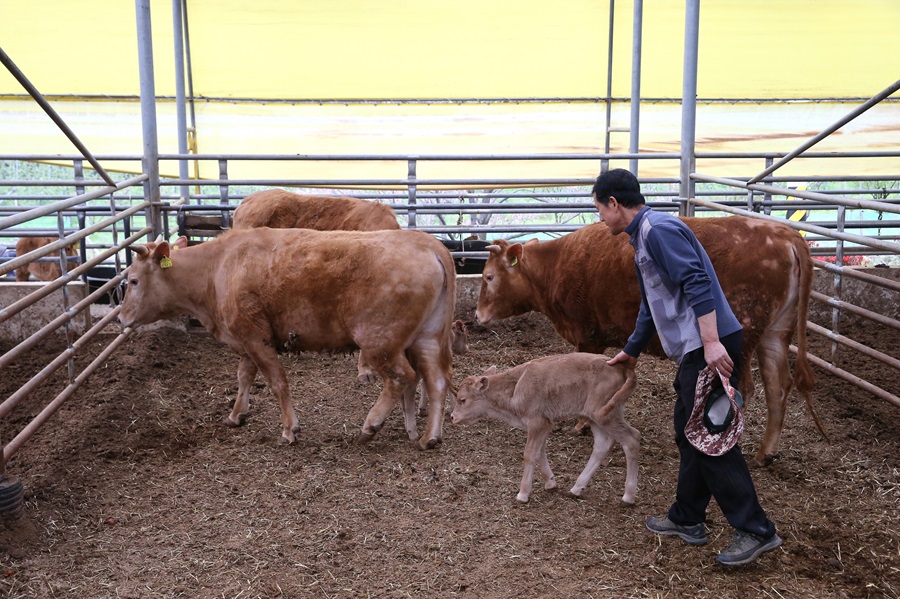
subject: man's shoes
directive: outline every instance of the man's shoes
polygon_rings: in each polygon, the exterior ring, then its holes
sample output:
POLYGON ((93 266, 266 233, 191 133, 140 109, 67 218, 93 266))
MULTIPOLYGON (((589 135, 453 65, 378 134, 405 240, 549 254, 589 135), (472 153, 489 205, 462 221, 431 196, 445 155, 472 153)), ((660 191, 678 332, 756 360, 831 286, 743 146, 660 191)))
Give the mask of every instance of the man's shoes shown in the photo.
POLYGON ((776 533, 765 539, 743 531, 735 530, 732 543, 728 548, 717 555, 717 561, 721 564, 729 566, 736 566, 751 563, 762 554, 778 547, 782 544, 782 540, 776 533))
POLYGON ((650 517, 646 523, 646 528, 652 532, 661 535, 674 535, 679 537, 688 544, 695 545, 702 545, 708 542, 705 526, 702 522, 694 525, 679 525, 673 522, 667 517, 658 518, 654 517, 650 517))

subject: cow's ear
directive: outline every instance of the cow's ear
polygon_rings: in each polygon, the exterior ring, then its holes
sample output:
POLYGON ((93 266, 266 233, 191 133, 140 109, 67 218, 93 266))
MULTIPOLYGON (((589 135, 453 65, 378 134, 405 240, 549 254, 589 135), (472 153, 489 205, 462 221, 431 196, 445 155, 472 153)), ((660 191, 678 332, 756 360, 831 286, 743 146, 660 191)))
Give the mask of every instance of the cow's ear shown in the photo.
POLYGON ((155 247, 150 258, 156 261, 160 261, 164 259, 168 259, 170 254, 170 247, 167 241, 160 241, 155 247))
POLYGON ((524 248, 522 244, 517 243, 509 246, 506 253, 510 266, 516 266, 522 257, 524 252, 524 248))
POLYGON ((497 372, 497 367, 493 364, 490 368, 485 371, 482 375, 483 377, 492 376, 496 374, 497 372))
POLYGON ((171 246, 173 250, 178 249, 183 249, 188 247, 188 238, 185 236, 181 236, 173 242, 171 246))
POLYGON ((477 381, 475 385, 475 390, 481 393, 485 392, 489 386, 489 378, 486 376, 481 376, 477 381))

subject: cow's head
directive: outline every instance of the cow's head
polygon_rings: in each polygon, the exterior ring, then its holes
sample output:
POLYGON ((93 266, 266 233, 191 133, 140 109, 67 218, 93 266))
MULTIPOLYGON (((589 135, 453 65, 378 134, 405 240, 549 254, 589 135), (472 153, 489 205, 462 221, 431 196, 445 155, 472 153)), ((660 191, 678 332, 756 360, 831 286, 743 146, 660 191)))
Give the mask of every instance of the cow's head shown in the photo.
POLYGON ((175 268, 175 262, 171 257, 174 250, 186 248, 187 242, 186 237, 181 237, 171 245, 160 238, 145 245, 134 245, 130 247, 134 254, 134 261, 126 272, 127 287, 119 318, 122 327, 136 326, 179 315, 174 312, 173 300, 180 291, 174 283, 171 269, 175 268))
MULTIPOLYGON (((483 324, 529 312, 533 309, 532 299, 534 291, 527 272, 527 260, 525 254, 525 246, 519 243, 510 243, 505 240, 496 240, 495 244, 486 248, 490 253, 483 269, 481 286, 476 313, 476 321, 483 324)), ((529 247, 534 242, 528 242, 529 247)))
POLYGON ((463 380, 457 391, 455 405, 451 415, 451 421, 456 424, 477 420, 489 414, 492 403, 490 399, 490 377, 496 374, 497 370, 494 365, 480 376, 470 376, 463 380))

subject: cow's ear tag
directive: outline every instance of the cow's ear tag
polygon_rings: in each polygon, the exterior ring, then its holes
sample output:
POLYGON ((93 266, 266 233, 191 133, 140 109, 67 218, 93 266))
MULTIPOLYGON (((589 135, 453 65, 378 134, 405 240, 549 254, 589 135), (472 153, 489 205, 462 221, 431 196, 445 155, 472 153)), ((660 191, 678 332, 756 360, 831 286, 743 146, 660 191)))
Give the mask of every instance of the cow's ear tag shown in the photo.
POLYGON ((169 268, 173 265, 172 261, 171 260, 167 255, 160 260, 160 267, 164 269, 169 268))
POLYGON ((513 257, 511 262, 510 264, 511 266, 515 266, 517 264, 518 260, 516 257, 513 257))

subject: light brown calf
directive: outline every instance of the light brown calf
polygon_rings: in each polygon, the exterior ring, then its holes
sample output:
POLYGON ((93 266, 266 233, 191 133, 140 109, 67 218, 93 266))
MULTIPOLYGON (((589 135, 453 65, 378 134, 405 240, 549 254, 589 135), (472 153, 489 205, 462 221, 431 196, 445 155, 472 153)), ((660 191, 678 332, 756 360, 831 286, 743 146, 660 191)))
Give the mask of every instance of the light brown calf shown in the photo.
MULTIPOLYGON (((61 271, 58 259, 58 252, 54 252, 48 255, 57 259, 52 262, 42 262, 34 261, 16 269, 16 280, 21 282, 29 280, 32 275, 39 281, 51 281, 61 276, 61 271)), ((25 237, 18 240, 15 247, 17 257, 59 240, 57 237, 25 237)), ((65 247, 65 256, 77 256, 77 243, 65 247)), ((67 271, 79 265, 73 261, 67 261, 67 271)))
POLYGON ((490 417, 506 422, 515 428, 527 431, 523 476, 516 499, 524 503, 530 499, 535 464, 539 463, 545 490, 555 488, 556 482, 548 461, 546 450, 547 439, 557 421, 568 418, 583 417, 589 421, 594 438, 593 450, 587 464, 570 491, 574 496, 580 496, 615 441, 620 442, 626 457, 626 483, 622 501, 629 504, 634 503, 637 489, 640 434, 624 419, 624 403, 636 388, 634 370, 608 365, 606 356, 586 353, 574 353, 549 356, 533 360, 498 374, 494 367, 480 376, 468 376, 458 388, 455 407, 450 417, 454 424, 490 417))
MULTIPOLYGON (((421 374, 429 400, 428 429, 417 442, 423 450, 441 442, 444 398, 451 383, 451 328, 456 300, 455 277, 451 253, 431 235, 418 231, 353 232, 263 228, 229 231, 213 240, 189 248, 184 236, 175 242, 176 252, 166 241, 133 246, 137 256, 127 273, 128 286, 119 319, 124 328, 189 314, 195 317, 216 337, 239 355, 238 395, 227 424, 240 426, 249 410, 249 392, 260 370, 281 406, 284 442, 293 442, 299 426, 291 401, 286 375, 277 354, 283 351, 360 351, 362 356, 383 381, 384 387, 362 426, 357 442, 366 443, 379 431, 392 408, 421 374)), ((414 403, 404 406, 408 433, 412 440, 417 433, 408 428, 409 421, 415 422, 414 403)))

